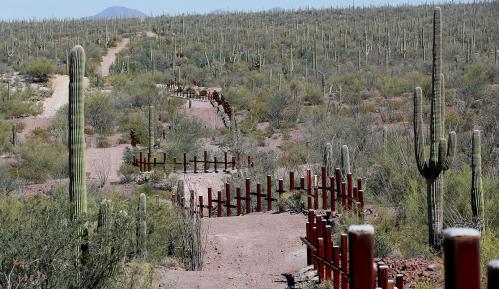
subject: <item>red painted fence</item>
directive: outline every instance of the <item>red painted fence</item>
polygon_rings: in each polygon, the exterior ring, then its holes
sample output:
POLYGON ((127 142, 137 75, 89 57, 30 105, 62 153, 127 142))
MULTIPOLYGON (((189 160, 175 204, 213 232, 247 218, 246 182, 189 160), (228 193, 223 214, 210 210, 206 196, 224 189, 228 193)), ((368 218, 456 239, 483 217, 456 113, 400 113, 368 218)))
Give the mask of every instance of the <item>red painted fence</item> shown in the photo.
POLYGON ((159 160, 148 153, 146 157, 141 151, 138 157, 134 155, 132 162, 133 166, 139 167, 141 172, 149 172, 155 169, 160 168, 166 170, 171 168, 173 173, 179 170, 184 173, 192 172, 193 173, 208 173, 212 172, 217 173, 221 171, 227 173, 234 169, 238 166, 242 167, 251 168, 255 166, 251 156, 246 156, 245 161, 242 163, 240 154, 236 154, 236 156, 229 156, 227 152, 224 152, 224 156, 221 158, 214 157, 210 160, 207 151, 204 151, 203 158, 199 158, 195 155, 192 159, 188 159, 187 153, 184 153, 181 159, 174 158, 170 160, 167 157, 166 153, 161 154, 163 159, 159 160))

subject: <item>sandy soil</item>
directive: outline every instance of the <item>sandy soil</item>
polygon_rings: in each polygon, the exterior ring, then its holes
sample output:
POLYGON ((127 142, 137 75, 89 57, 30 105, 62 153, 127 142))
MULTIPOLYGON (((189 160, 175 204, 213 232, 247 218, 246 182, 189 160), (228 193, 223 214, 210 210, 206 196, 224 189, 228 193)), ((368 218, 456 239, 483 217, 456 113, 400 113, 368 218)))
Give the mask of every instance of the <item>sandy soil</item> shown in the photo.
POLYGON ((99 70, 100 74, 100 75, 104 77, 109 76, 109 69, 116 59, 118 53, 123 49, 128 46, 130 40, 127 38, 123 38, 119 44, 115 47, 109 48, 106 55, 102 58, 99 70))
POLYGON ((191 107, 190 109, 188 100, 183 107, 184 113, 188 116, 197 118, 204 122, 207 127, 215 129, 221 128, 225 127, 221 118, 217 115, 216 110, 209 102, 205 101, 195 100, 191 100, 191 107))
POLYGON ((193 288, 208 289, 239 289, 254 288, 265 289, 288 288, 288 283, 293 284, 293 274, 306 266, 306 250, 299 237, 305 234, 304 230, 306 221, 303 215, 259 213, 252 214, 238 217, 203 219, 202 224, 207 240, 203 270, 198 272, 170 271, 164 268, 157 271, 155 288, 168 288, 189 289, 193 288))

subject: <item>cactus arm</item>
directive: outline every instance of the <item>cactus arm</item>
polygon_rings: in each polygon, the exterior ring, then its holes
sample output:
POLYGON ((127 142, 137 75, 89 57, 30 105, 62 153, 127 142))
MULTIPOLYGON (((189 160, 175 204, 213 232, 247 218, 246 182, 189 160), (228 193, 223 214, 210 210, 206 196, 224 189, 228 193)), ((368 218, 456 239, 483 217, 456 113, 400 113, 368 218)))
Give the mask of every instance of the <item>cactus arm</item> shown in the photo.
POLYGON ((438 164, 437 169, 435 172, 435 173, 439 173, 444 170, 444 168, 448 162, 447 159, 447 145, 448 147, 447 141, 445 138, 441 138, 439 142, 438 153, 438 164))
POLYGON ((347 145, 343 145, 341 149, 341 163, 343 172, 342 172, 344 177, 346 177, 349 172, 350 174, 350 167, 349 150, 347 145))
POLYGON ((426 162, 426 158, 424 146, 425 141, 424 136, 423 129, 422 106, 422 91, 420 87, 416 87, 414 95, 414 118, 413 122, 414 130, 414 135, 415 155, 416 159, 417 167, 420 173, 424 176, 427 174, 427 170, 428 166, 426 162))

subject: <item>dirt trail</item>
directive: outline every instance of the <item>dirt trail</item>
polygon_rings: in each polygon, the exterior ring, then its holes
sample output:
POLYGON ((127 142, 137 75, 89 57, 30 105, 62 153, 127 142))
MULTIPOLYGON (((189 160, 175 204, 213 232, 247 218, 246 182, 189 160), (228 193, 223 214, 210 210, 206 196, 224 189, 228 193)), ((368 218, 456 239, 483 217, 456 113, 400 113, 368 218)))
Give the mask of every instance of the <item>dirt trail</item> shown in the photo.
POLYGON ((102 57, 102 58, 99 70, 100 75, 103 77, 109 76, 109 71, 111 66, 117 58, 117 54, 122 50, 127 47, 130 41, 131 40, 127 38, 123 38, 119 44, 115 47, 109 48, 106 55, 102 57))
POLYGON ((304 215, 258 213, 236 217, 215 218, 202 220, 202 227, 207 239, 203 270, 196 272, 172 271, 165 269, 161 269, 156 272, 157 283, 154 288, 203 289, 248 289, 252 288, 265 289, 287 288, 293 285, 293 274, 306 266, 306 248, 301 243, 299 237, 304 235, 304 225, 306 221, 304 215))
POLYGON ((185 115, 196 118, 204 122, 205 126, 209 128, 216 129, 223 128, 225 127, 221 118, 217 115, 216 110, 210 103, 211 102, 191 99, 191 106, 189 109, 189 101, 187 101, 183 107, 183 111, 185 115))

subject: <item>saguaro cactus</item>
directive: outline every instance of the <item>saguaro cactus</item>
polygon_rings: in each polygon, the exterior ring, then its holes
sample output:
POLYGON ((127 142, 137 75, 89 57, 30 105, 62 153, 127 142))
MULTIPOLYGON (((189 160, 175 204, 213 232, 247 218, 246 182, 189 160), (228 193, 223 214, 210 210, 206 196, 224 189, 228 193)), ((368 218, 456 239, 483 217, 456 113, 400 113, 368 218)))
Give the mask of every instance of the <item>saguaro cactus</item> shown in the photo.
POLYGON ((471 198, 471 205, 473 217, 473 221, 476 226, 483 230, 485 225, 483 224, 484 218, 484 209, 483 211, 484 202, 482 190, 481 165, 481 142, 480 131, 476 130, 473 132, 472 145, 472 161, 471 165, 472 173, 471 198))
POLYGON ((440 250, 440 242, 443 223, 443 207, 442 209, 444 187, 443 176, 443 172, 448 169, 453 158, 455 150, 456 136, 454 131, 449 134, 449 142, 443 137, 444 133, 444 122, 442 96, 443 94, 443 76, 441 72, 441 46, 442 42, 441 37, 441 11, 438 6, 434 10, 433 31, 433 60, 432 83, 431 110, 430 137, 430 157, 427 161, 425 154, 425 143, 423 131, 424 131, 422 116, 422 91, 420 87, 416 88, 414 96, 414 135, 415 155, 418 169, 421 175, 426 179, 427 185, 428 218, 429 234, 429 244, 436 250, 440 250))
POLYGON ((327 143, 325 149, 324 148, 323 162, 323 166, 325 166, 328 170, 331 174, 332 173, 334 172, 333 155, 333 147, 331 143, 327 143))
POLYGON ((146 211, 146 194, 142 193, 139 198, 138 210, 137 214, 136 235, 136 251, 138 256, 145 258, 146 256, 146 242, 147 234, 146 211))
POLYGON ((14 123, 12 123, 12 129, 11 144, 15 147, 17 144, 17 125, 14 123))
POLYGON ((69 92, 69 112, 68 116, 69 126, 69 134, 68 138, 69 152, 69 188, 70 200, 72 204, 72 218, 77 219, 81 216, 87 213, 87 206, 86 177, 84 157, 85 150, 84 129, 84 95, 83 86, 86 58, 84 50, 81 46, 76 46, 70 51, 69 92))
POLYGON ((154 146, 155 142, 154 131, 155 124, 154 117, 154 108, 151 104, 149 107, 148 116, 148 124, 149 136, 148 149, 148 153, 152 156, 154 146))
POLYGON ((347 174, 351 172, 350 169, 350 165, 349 150, 347 145, 343 145, 341 149, 341 167, 342 173, 344 178, 346 178, 347 174))

